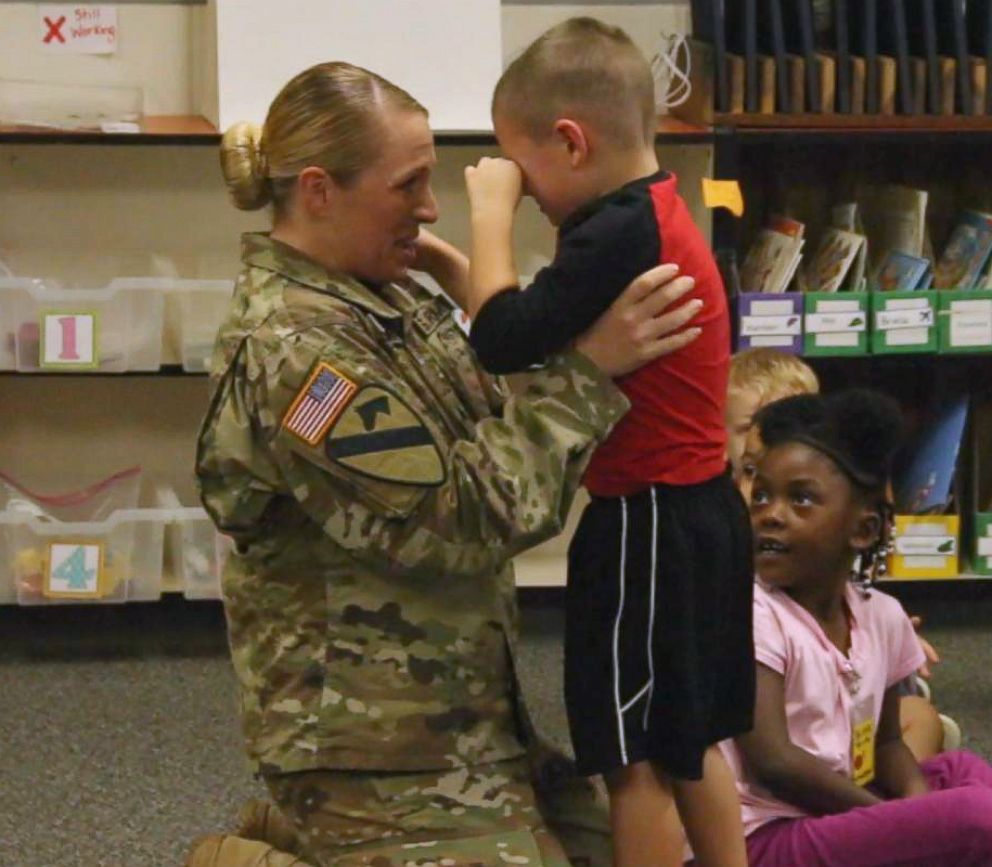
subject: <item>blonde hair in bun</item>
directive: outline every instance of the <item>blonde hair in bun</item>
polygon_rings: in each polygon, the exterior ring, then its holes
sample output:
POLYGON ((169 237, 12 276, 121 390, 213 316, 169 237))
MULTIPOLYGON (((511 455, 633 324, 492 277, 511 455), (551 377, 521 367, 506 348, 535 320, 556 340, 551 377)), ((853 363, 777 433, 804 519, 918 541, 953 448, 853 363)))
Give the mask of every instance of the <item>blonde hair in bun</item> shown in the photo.
POLYGON ((240 122, 230 127, 222 137, 220 158, 223 175, 231 198, 236 207, 243 210, 257 210, 272 202, 271 186, 268 182, 268 165, 261 147, 263 131, 256 123, 240 122))
POLYGON ((229 191, 236 207, 247 210, 257 209, 272 202, 276 221, 286 214, 300 172, 311 166, 322 168, 339 184, 348 185, 379 157, 383 111, 386 107, 427 114, 426 109, 405 91, 375 73, 344 62, 329 62, 314 66, 298 74, 286 84, 272 102, 263 128, 247 123, 236 124, 225 133, 221 146, 221 164, 229 191))

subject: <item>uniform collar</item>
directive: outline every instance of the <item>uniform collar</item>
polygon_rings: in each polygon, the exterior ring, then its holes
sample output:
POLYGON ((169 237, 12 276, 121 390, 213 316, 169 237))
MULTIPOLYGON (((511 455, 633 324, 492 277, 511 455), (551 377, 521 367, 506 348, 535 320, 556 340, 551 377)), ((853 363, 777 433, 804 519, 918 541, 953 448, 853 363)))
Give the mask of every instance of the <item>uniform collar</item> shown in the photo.
POLYGON ((381 318, 390 319, 400 318, 402 314, 370 288, 350 275, 330 271, 296 249, 273 238, 267 233, 244 233, 242 237, 242 261, 250 266, 268 270, 294 282, 334 296, 349 304, 356 305, 381 318))

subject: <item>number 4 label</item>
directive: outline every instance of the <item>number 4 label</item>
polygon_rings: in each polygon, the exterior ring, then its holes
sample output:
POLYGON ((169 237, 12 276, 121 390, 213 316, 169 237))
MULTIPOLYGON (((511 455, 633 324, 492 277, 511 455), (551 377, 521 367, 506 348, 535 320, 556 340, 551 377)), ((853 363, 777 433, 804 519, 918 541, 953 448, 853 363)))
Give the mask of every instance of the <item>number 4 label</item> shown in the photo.
POLYGON ((40 366, 44 369, 92 369, 98 366, 97 351, 98 339, 98 319, 95 313, 82 313, 47 311, 42 314, 42 341, 40 366))
POLYGON ((58 542, 49 545, 48 568, 43 593, 48 598, 74 598, 78 599, 97 598, 101 596, 101 574, 103 563, 103 549, 101 544, 58 542))

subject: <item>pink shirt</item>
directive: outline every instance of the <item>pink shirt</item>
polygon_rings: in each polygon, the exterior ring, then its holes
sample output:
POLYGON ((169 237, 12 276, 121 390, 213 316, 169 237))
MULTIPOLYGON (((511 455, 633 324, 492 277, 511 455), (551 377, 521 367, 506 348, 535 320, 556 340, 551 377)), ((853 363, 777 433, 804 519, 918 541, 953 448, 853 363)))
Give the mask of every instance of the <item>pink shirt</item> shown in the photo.
MULTIPOLYGON (((851 584, 846 596, 852 617, 850 654, 846 656, 830 642, 815 618, 784 592, 758 582, 754 585, 754 640, 756 661, 783 675, 788 732, 791 741, 848 778, 852 773, 852 718, 866 719, 870 713, 877 730, 885 690, 915 672, 925 660, 913 627, 897 599, 873 589, 867 598, 851 584)), ((720 745, 736 776, 746 836, 773 819, 805 816, 805 811, 777 799, 747 775, 740 753, 731 740, 720 745)))

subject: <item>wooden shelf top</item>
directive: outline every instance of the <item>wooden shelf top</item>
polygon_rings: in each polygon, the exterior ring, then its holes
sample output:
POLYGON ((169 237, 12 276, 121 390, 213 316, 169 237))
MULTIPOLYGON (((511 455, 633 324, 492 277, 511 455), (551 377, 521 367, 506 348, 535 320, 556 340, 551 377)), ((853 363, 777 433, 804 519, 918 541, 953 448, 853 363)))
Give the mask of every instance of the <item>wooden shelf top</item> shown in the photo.
MULTIPOLYGON (((104 132, 97 130, 66 130, 36 127, 0 125, 0 143, 43 144, 83 144, 144 145, 155 144, 216 145, 220 139, 220 132, 205 118, 192 115, 145 116, 138 132, 104 132)), ((705 143, 713 140, 713 129, 664 116, 658 122, 658 141, 672 143, 705 143)), ((495 135, 489 131, 437 131, 436 136, 438 144, 495 145, 495 135)))
POLYGON ((950 139, 956 136, 970 138, 992 135, 992 116, 970 116, 894 115, 890 116, 825 114, 755 114, 733 115, 723 114, 714 116, 714 126, 738 132, 743 143, 756 139, 782 139, 787 135, 801 142, 813 138, 831 138, 839 141, 875 139, 912 139, 916 137, 936 137, 950 139))
POLYGON ((164 115, 143 117, 138 132, 103 132, 99 130, 68 130, 37 127, 0 125, 0 143, 52 144, 216 144, 219 140, 219 131, 203 117, 190 115, 164 115))

